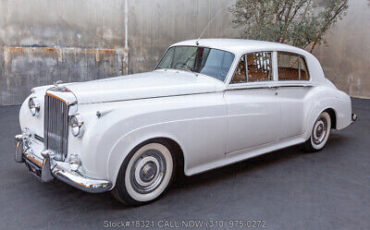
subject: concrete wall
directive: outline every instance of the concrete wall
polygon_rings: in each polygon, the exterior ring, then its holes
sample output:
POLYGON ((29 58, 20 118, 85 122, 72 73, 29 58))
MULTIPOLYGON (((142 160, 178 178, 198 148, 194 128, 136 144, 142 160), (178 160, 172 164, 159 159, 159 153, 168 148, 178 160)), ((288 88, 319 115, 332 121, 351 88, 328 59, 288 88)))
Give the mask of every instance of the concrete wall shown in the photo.
MULTIPOLYGON (((153 68, 164 51, 170 44, 181 40, 197 38, 211 18, 216 15, 204 37, 239 37, 239 32, 231 27, 231 16, 227 10, 236 0, 128 0, 128 24, 127 37, 125 31, 125 0, 0 0, 0 105, 21 103, 34 86, 50 84, 60 79, 65 82, 82 81, 119 75, 147 71, 153 68), (129 46, 124 47, 126 38, 129 46)), ((370 97, 369 70, 368 58, 370 38, 368 30, 363 28, 370 28, 369 11, 366 0, 351 0, 351 6, 347 17, 331 30, 329 36, 329 45, 320 47, 316 53, 327 71, 329 76, 339 87, 355 96, 370 97)))
POLYGON ((87 80, 127 74, 127 63, 129 74, 151 70, 169 45, 180 40, 196 38, 207 24, 212 15, 217 15, 209 30, 205 33, 205 37, 237 37, 238 33, 230 27, 231 17, 226 8, 235 1, 224 0, 128 0, 128 50, 125 49, 125 0, 0 0, 0 105, 21 103, 29 93, 31 88, 38 85, 51 84, 59 79, 65 82, 87 80), (128 52, 128 63, 125 56, 128 52))
POLYGON ((370 0, 350 0, 349 5, 348 14, 331 29, 326 36, 327 43, 320 46, 314 53, 318 58, 323 66, 327 77, 340 89, 348 93, 352 96, 357 97, 370 98, 370 0))

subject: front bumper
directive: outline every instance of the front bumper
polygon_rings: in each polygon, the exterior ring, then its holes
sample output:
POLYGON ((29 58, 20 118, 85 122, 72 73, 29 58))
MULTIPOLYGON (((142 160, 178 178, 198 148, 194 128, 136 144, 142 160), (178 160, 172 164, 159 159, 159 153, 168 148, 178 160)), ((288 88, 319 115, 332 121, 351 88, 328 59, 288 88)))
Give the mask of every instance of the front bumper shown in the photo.
POLYGON ((31 142, 30 137, 26 134, 15 135, 16 145, 16 149, 14 157, 16 162, 25 163, 31 172, 35 175, 43 182, 48 182, 56 178, 72 186, 84 191, 91 193, 99 193, 108 191, 112 189, 112 184, 109 180, 94 179, 83 176, 81 173, 70 170, 67 163, 59 161, 53 160, 53 154, 50 150, 45 150, 41 151, 41 156, 34 153, 35 150, 32 148, 30 142, 31 142))

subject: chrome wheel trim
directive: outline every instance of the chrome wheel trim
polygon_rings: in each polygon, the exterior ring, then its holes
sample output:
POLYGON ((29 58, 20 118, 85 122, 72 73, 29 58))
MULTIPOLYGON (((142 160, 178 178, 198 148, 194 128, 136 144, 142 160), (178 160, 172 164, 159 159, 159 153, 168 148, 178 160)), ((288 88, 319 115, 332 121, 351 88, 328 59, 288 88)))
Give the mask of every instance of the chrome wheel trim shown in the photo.
POLYGON ((167 187, 171 179, 173 168, 173 161, 171 153, 166 146, 158 143, 151 143, 142 147, 136 151, 130 160, 125 173, 125 186, 128 193, 131 197, 137 201, 142 202, 150 201, 158 197, 167 187))
POLYGON ((318 150, 324 147, 329 137, 331 127, 331 123, 330 116, 327 112, 322 112, 319 117, 314 124, 311 136, 311 143, 313 147, 314 148, 318 150))
POLYGON ((317 120, 314 127, 313 134, 313 140, 316 145, 321 144, 325 138, 327 133, 327 122, 324 118, 320 118, 322 119, 317 120))
POLYGON ((131 174, 132 180, 139 184, 139 185, 144 187, 154 183, 154 179, 158 178, 159 174, 162 170, 158 170, 162 166, 160 166, 158 161, 155 157, 149 156, 145 156, 138 159, 136 164, 135 165, 134 173, 131 174))
POLYGON ((158 151, 154 150, 150 150, 145 152, 137 159, 132 168, 130 173, 131 175, 131 181, 132 185, 136 192, 143 193, 143 194, 148 193, 154 190, 162 181, 166 170, 165 167, 165 160, 158 151), (152 155, 156 155, 155 157, 152 155))

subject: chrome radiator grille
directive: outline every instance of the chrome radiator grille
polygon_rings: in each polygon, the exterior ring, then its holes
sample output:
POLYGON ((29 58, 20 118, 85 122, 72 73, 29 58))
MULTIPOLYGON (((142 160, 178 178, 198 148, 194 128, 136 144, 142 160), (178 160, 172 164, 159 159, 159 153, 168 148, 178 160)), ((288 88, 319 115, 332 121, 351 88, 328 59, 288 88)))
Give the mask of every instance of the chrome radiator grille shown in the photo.
POLYGON ((60 160, 64 160, 67 154, 68 140, 68 105, 64 101, 49 95, 45 95, 45 106, 44 127, 44 131, 45 145, 46 149, 52 150, 56 155, 56 159, 60 160))

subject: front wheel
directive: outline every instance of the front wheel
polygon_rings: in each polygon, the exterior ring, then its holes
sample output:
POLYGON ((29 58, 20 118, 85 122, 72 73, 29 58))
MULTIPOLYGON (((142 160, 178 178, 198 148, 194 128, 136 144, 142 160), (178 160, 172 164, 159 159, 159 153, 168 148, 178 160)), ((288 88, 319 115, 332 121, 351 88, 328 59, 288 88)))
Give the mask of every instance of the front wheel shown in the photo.
POLYGON ((307 152, 316 152, 322 150, 325 146, 328 140, 330 134, 331 126, 331 120, 330 115, 326 112, 322 112, 317 119, 314 124, 311 134, 310 138, 303 144, 303 150, 307 152))
POLYGON ((128 205, 142 205, 150 202, 158 198, 169 186, 172 181, 174 172, 174 160, 170 150, 170 146, 165 143, 161 143, 153 142, 154 143, 149 143, 139 146, 132 151, 125 160, 122 165, 118 176, 115 189, 113 190, 113 194, 116 199, 128 205))

